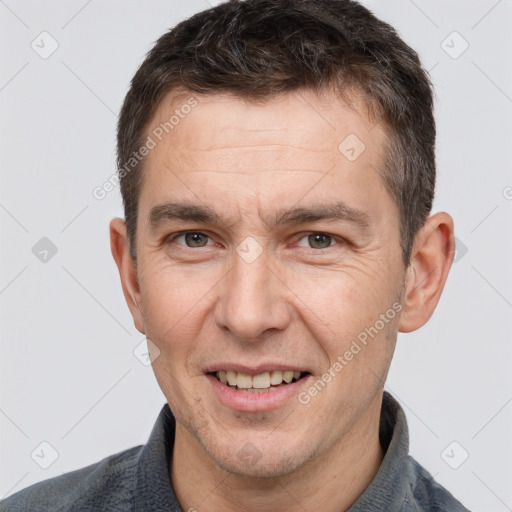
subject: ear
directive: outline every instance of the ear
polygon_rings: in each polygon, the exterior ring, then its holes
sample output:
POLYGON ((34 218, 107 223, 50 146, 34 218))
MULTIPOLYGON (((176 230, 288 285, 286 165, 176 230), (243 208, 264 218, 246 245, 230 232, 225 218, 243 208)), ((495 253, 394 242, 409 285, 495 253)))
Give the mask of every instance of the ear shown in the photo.
POLYGON ((142 314, 139 307, 141 303, 141 296, 136 265, 130 253, 126 230, 126 225, 123 219, 119 218, 113 218, 109 224, 111 252, 119 270, 124 296, 133 318, 136 329, 143 334, 145 334, 145 328, 142 314))
POLYGON ((455 255, 454 228, 453 218, 445 212, 439 212, 429 217, 416 236, 411 255, 411 259, 406 274, 403 306, 398 327, 400 332, 411 332, 421 327, 430 319, 439 300, 455 255))

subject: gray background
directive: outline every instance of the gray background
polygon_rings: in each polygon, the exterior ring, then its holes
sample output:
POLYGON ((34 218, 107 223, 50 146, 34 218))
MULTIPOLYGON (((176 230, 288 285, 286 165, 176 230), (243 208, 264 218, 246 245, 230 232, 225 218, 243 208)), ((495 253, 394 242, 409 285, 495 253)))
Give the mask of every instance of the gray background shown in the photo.
MULTIPOLYGON (((115 172, 115 119, 132 75, 157 37, 179 20, 209 6, 205 0, 129 1, 114 0, 32 1, 0 0, 0 31, 2 58, 0 73, 1 172, 0 201, 1 244, 0 287, 1 319, 0 496, 4 497, 35 482, 96 462, 107 455, 145 442, 164 400, 150 368, 134 355, 143 353, 144 338, 133 326, 109 247, 108 220, 123 215, 118 188, 98 202, 91 193, 115 172), (58 251, 54 255, 42 237, 47 237, 58 251)), ((379 16, 391 23, 418 52, 431 75, 437 92, 438 152, 438 190, 434 211, 448 210, 455 218, 458 252, 441 301, 431 321, 418 332, 400 336, 387 387, 405 408, 411 432, 411 453, 470 509, 490 512, 512 510, 512 384, 510 331, 512 326, 511 245, 512 186, 510 140, 512 129, 512 0, 449 1, 376 0, 364 2, 379 16)))

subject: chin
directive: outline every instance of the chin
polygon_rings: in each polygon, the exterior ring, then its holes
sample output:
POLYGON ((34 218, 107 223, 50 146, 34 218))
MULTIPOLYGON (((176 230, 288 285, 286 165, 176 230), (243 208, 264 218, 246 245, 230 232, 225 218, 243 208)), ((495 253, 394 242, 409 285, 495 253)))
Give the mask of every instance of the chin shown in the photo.
POLYGON ((261 460, 254 464, 247 464, 233 458, 227 459, 214 459, 216 464, 225 471, 234 475, 256 478, 276 478, 285 476, 295 472, 302 464, 295 460, 288 459, 283 461, 276 460, 276 457, 271 457, 271 460, 261 460))
POLYGON ((246 439, 240 442, 227 437, 212 445, 211 441, 205 444, 201 439, 201 444, 215 464, 225 471, 234 475, 261 478, 273 478, 285 476, 294 472, 314 457, 314 453, 310 445, 307 453, 303 451, 306 444, 298 441, 292 446, 287 446, 283 443, 270 443, 268 439, 263 438, 252 442, 246 439))

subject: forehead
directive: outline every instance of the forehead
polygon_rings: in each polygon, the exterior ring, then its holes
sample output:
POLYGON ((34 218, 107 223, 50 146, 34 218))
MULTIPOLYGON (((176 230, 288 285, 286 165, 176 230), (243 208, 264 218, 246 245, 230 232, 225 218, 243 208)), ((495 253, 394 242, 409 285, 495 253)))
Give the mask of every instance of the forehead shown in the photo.
POLYGON ((180 90, 176 93, 170 92, 161 101, 147 129, 148 134, 153 130, 163 129, 164 142, 173 143, 175 150, 179 151, 183 148, 199 150, 220 149, 222 145, 232 148, 236 147, 238 142, 250 137, 252 144, 270 144, 275 138, 277 143, 289 141, 296 144, 297 149, 317 151, 333 149, 333 143, 341 142, 345 135, 358 134, 373 151, 384 139, 383 127, 370 114, 360 94, 356 92, 343 94, 346 101, 328 91, 299 90, 260 100, 245 99, 226 93, 204 95, 180 90), (367 135, 373 132, 371 142, 367 135))
POLYGON ((200 95, 191 93, 169 94, 163 99, 145 134, 155 139, 156 145, 144 160, 144 178, 140 199, 140 210, 147 211, 164 201, 175 201, 183 197, 212 206, 236 209, 239 216, 244 209, 243 205, 266 215, 276 206, 283 208, 286 203, 297 204, 303 197, 317 203, 327 195, 350 195, 356 209, 361 210, 366 196, 385 193, 381 175, 386 136, 383 127, 371 119, 362 100, 353 96, 350 106, 332 94, 301 91, 285 94, 262 102, 246 101, 228 94, 200 95))

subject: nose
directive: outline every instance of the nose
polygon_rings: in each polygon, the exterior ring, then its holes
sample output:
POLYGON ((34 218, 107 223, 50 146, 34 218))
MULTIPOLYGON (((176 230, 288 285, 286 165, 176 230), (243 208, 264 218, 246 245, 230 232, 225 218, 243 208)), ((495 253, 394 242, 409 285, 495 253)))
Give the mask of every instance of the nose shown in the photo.
POLYGON ((290 293, 287 287, 270 267, 264 252, 257 260, 249 263, 237 254, 234 255, 234 262, 230 270, 220 284, 219 295, 215 309, 215 320, 218 327, 229 332, 239 340, 247 342, 255 342, 263 339, 271 332, 285 330, 291 321, 289 304, 285 297, 290 293))

